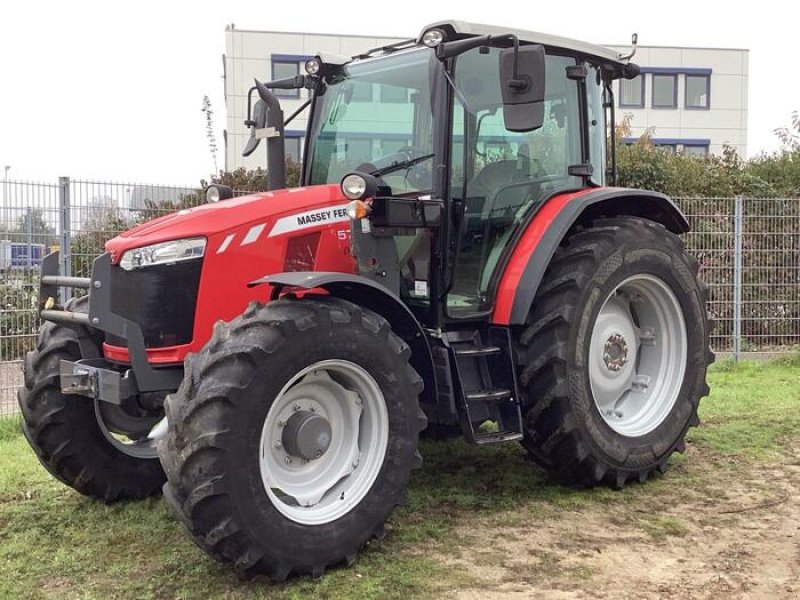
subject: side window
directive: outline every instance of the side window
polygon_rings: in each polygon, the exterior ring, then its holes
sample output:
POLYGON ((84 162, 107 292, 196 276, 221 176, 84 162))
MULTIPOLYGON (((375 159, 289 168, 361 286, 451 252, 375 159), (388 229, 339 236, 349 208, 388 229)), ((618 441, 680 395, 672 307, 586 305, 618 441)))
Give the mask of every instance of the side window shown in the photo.
POLYGON ((604 89, 600 68, 589 67, 586 81, 589 135, 589 151, 591 163, 593 168, 592 181, 601 186, 605 184, 606 170, 606 158, 607 132, 605 118, 605 111, 603 107, 604 89))
POLYGON ((544 126, 532 132, 520 133, 505 129, 499 73, 499 50, 493 47, 488 53, 475 49, 458 57, 455 69, 456 100, 454 108, 451 188, 454 199, 461 200, 463 209, 455 277, 448 299, 448 313, 461 316, 487 309, 491 300, 491 288, 496 268, 517 227, 531 210, 558 190, 582 187, 582 179, 569 175, 568 167, 582 162, 578 89, 577 83, 566 78, 566 67, 575 64, 575 58, 547 55, 544 112, 544 126))

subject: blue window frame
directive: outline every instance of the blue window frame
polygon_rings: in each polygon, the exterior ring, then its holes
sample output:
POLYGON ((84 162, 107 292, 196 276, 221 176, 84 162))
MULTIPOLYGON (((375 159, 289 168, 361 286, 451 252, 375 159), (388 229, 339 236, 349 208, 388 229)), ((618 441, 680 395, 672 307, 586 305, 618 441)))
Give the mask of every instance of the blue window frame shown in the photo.
POLYGON ((619 106, 630 108, 643 108, 645 104, 645 75, 641 74, 633 79, 621 79, 619 86, 619 106))
POLYGON ((284 133, 284 146, 286 159, 291 157, 291 159, 296 162, 302 162, 303 158, 302 151, 302 143, 304 136, 304 132, 300 130, 286 130, 284 133))
MULTIPOLYGON (((292 62, 272 60, 272 80, 284 79, 295 76, 299 74, 299 62, 292 62)), ((273 91, 276 96, 284 98, 299 98, 300 94, 300 89, 274 89, 273 91)))
POLYGON ((710 107, 710 74, 687 74, 685 76, 685 108, 692 110, 708 110, 710 107))
POLYGON ((695 156, 707 156, 709 153, 709 144, 691 144, 683 143, 683 152, 688 155, 695 156))
MULTIPOLYGON (((272 74, 272 80, 283 79, 296 76, 300 73, 300 65, 304 63, 310 56, 303 55, 281 54, 271 54, 272 74)), ((300 98, 300 89, 294 89, 286 90, 278 89, 273 89, 275 95, 282 98, 300 98)))
POLYGON ((669 109, 677 109, 677 103, 678 73, 652 73, 652 108, 669 109))

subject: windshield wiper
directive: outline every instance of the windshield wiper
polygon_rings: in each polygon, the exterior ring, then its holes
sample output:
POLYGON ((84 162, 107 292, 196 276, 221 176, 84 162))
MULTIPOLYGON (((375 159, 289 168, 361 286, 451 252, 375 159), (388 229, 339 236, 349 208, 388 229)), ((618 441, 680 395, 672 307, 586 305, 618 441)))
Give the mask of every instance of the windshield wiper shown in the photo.
POLYGON ((378 177, 400 170, 410 168, 420 163, 430 159, 435 155, 432 152, 431 154, 423 155, 415 158, 397 162, 382 168, 371 171, 369 175, 378 176, 378 177))

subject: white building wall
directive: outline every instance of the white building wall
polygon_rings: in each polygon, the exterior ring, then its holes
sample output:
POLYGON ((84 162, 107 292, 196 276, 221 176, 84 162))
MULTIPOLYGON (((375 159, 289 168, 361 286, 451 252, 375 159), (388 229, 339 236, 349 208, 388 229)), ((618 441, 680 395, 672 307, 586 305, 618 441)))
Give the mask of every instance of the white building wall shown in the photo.
MULTIPOLYGON (((645 73, 644 108, 617 107, 617 121, 626 113, 633 114, 631 137, 638 137, 650 129, 654 140, 676 144, 677 149, 681 150, 680 140, 708 140, 710 153, 721 153, 724 144, 732 145, 742 157, 746 157, 747 131, 748 51, 739 49, 676 48, 669 47, 639 47, 634 61, 646 70, 652 68, 673 70, 678 74, 677 107, 673 109, 652 108, 652 74, 645 73), (710 69, 710 108, 706 110, 685 109, 685 79, 681 69, 710 69)), ((240 156, 250 134, 243 124, 247 114, 247 93, 255 78, 265 81, 272 79, 272 56, 308 57, 324 51, 350 57, 370 49, 399 41, 403 38, 380 38, 365 36, 341 36, 300 33, 253 31, 226 28, 226 51, 223 57, 226 110, 226 168, 232 170, 242 166, 250 169, 266 165, 266 144, 262 144, 254 154, 247 158, 240 156)), ((300 90, 299 98, 281 98, 281 104, 287 117, 308 98, 308 90, 300 90)), ((287 136, 291 139, 305 134, 307 111, 287 126, 287 136)), ((628 51, 628 46, 616 46, 619 51, 628 51)), ((619 105, 618 85, 615 91, 619 105)))
MULTIPOLYGON (((247 93, 255 77, 264 82, 272 79, 272 56, 288 56, 307 57, 322 52, 333 53, 349 57, 377 47, 397 42, 401 38, 380 38, 364 36, 337 36, 303 33, 288 33, 239 30, 227 28, 226 33, 226 53, 223 58, 224 68, 226 111, 226 169, 232 170, 242 166, 250 169, 266 166, 266 144, 262 143, 250 157, 242 157, 241 153, 249 137, 249 130, 243 125, 247 115, 247 93)), ((308 90, 300 90, 299 98, 281 98, 281 104, 286 118, 308 99, 308 90)), ((296 136, 305 131, 307 122, 307 111, 305 111, 287 126, 288 136, 296 136)))
MULTIPOLYGON (((643 68, 645 80, 644 108, 619 107, 619 84, 615 90, 618 122, 627 113, 633 114, 632 137, 639 137, 649 129, 655 141, 709 140, 709 152, 720 154, 725 144, 733 146, 741 157, 747 157, 748 68, 749 52, 743 49, 683 48, 659 47, 639 47, 633 60, 643 68), (673 71, 678 74, 677 107, 673 109, 665 108, 653 108, 653 74, 646 71, 653 68, 673 71), (709 109, 689 109, 685 108, 686 71, 692 72, 696 69, 710 69, 709 109)), ((619 51, 626 51, 628 47, 616 46, 619 51)))

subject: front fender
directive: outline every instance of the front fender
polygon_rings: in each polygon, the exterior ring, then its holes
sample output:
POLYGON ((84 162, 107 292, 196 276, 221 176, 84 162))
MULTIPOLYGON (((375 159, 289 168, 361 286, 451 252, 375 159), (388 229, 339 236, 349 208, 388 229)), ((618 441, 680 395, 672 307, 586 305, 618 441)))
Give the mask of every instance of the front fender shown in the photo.
POLYGON ((297 288, 306 290, 321 289, 332 295, 346 300, 375 312, 387 320, 395 333, 401 337, 411 348, 411 364, 423 379, 425 388, 419 400, 424 404, 436 405, 436 380, 432 354, 424 329, 406 304, 396 295, 381 285, 363 276, 337 272, 285 272, 266 276, 248 283, 248 288, 268 283, 272 288, 271 299, 276 299, 285 288, 297 288))

